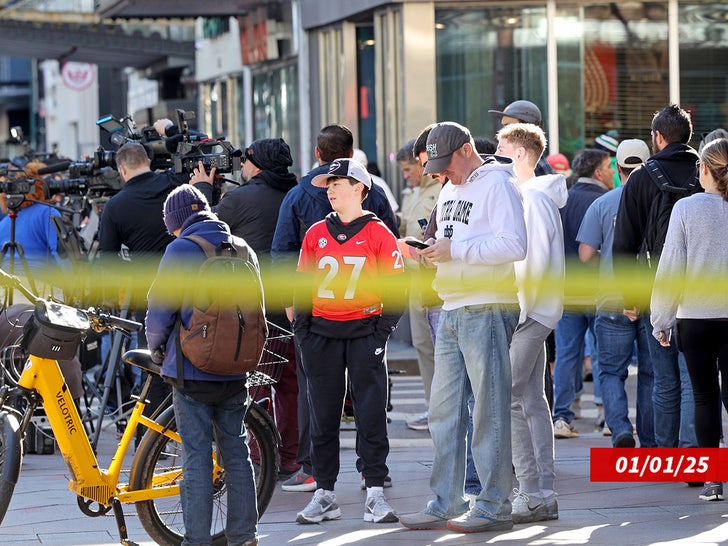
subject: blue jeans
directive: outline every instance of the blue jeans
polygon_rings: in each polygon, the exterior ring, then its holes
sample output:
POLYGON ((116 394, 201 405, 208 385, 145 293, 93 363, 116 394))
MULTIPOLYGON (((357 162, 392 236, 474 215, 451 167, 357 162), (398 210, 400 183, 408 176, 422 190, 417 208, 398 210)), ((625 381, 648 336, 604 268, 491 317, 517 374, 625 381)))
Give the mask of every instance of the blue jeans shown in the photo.
MULTIPOLYGON (((651 334, 649 349, 653 364, 654 374, 653 402, 655 439, 658 447, 696 447, 694 402, 691 383, 684 358, 678 351, 674 339, 669 347, 662 347, 651 334)), ((645 319, 649 322, 649 315, 644 315, 645 319)))
POLYGON ((632 425, 628 416, 628 401, 624 385, 629 373, 628 369, 632 359, 635 341, 637 345, 638 377, 636 406, 637 410, 636 419, 637 431, 641 447, 656 447, 652 396, 654 381, 653 366, 649 351, 649 346, 652 329, 649 319, 642 316, 635 322, 631 321, 620 311, 602 311, 597 314, 595 327, 600 363, 600 374, 599 381, 601 385, 606 423, 612 432, 612 443, 616 443, 619 436, 632 433, 632 425))
MULTIPOLYGON (((600 357, 596 335, 594 330, 595 318, 585 335, 585 356, 589 354, 592 371, 592 377, 594 400, 594 405, 603 405, 602 392, 599 379, 600 371, 600 357)), ((582 378, 582 375, 578 373, 577 378, 582 378)), ((576 391, 579 392, 581 388, 576 391)))
MULTIPOLYGON (((557 325, 555 332, 556 356, 554 368, 554 397, 553 420, 561 418, 571 423, 574 418, 574 413, 570 407, 576 396, 576 378, 581 376, 583 368, 585 341, 585 335, 588 329, 593 329, 594 315, 571 313, 564 313, 557 325)), ((598 377, 593 373, 593 379, 596 385, 598 377)))
POLYGON ((430 486, 436 497, 428 503, 428 511, 440 517, 451 519, 469 510, 469 502, 464 493, 469 397, 474 395, 472 451, 475 465, 482 482, 482 491, 476 498, 476 506, 497 519, 510 519, 510 503, 508 499, 512 481, 510 415, 511 371, 509 355, 509 344, 518 319, 517 306, 507 307, 495 304, 468 306, 453 310, 441 312, 435 352, 435 368, 430 405, 429 426, 435 449, 435 454, 430 486))
POLYGON ((181 483, 180 493, 185 527, 183 546, 209 546, 211 542, 211 531, 213 507, 212 444, 214 440, 225 471, 225 482, 227 497, 227 516, 225 532, 229 546, 238 545, 254 538, 257 533, 257 498, 252 466, 246 441, 247 434, 243 422, 246 409, 247 389, 216 404, 200 403, 174 388, 173 400, 178 431, 182 439, 183 453, 182 460, 184 479, 181 483))
POLYGON ((468 421, 467 440, 467 456, 466 467, 465 488, 465 492, 476 496, 479 495, 482 489, 472 453, 473 419, 474 397, 470 396, 468 403, 468 407, 470 413, 468 421))

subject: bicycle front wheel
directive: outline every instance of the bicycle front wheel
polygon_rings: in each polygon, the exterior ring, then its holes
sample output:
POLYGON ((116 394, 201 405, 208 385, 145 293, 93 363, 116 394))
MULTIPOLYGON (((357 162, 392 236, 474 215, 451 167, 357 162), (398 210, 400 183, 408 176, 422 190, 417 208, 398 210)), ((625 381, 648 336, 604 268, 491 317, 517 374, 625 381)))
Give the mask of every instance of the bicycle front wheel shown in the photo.
MULTIPOLYGON (((165 436, 148 431, 138 449, 134 459, 140 463, 134 465, 130 478, 130 489, 134 490, 173 485, 182 480, 182 445, 165 436)), ((277 477, 277 445, 276 436, 268 414, 254 402, 249 409, 245 419, 251 456, 254 461, 259 516, 263 514, 273 494, 277 477)), ((157 498, 136 503, 138 516, 143 527, 153 540, 162 546, 177 546, 181 544, 184 533, 184 525, 180 497, 177 495, 157 498)), ((227 500, 224 470, 216 465, 214 472, 215 476, 212 525, 211 532, 213 545, 220 546, 227 544, 224 532, 227 514, 227 500)), ((156 421, 172 431, 176 431, 173 408, 169 407, 156 421)))
POLYGON ((22 454, 19 437, 16 433, 17 429, 17 420, 13 417, 4 412, 0 413, 0 524, 2 522, 9 506, 14 490, 22 459, 22 454), (16 478, 11 479, 12 475, 16 478))

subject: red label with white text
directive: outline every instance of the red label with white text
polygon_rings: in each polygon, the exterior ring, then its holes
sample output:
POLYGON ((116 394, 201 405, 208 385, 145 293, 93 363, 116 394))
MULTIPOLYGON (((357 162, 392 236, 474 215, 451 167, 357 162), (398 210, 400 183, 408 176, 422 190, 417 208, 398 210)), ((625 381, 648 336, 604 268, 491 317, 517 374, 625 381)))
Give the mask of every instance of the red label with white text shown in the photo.
POLYGON ((728 449, 714 448, 590 448, 590 480, 594 482, 666 482, 670 481, 689 482, 728 482, 728 449))

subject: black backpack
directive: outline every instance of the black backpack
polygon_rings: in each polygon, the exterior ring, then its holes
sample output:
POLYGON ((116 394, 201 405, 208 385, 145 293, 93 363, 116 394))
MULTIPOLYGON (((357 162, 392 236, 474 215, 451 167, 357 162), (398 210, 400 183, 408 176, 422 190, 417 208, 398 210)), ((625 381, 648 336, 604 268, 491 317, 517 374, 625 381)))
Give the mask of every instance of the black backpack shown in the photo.
POLYGON ((193 310, 188 329, 183 327, 178 319, 177 354, 178 384, 183 384, 182 353, 195 366, 204 372, 221 375, 239 375, 254 370, 259 363, 268 333, 263 300, 263 290, 258 269, 249 259, 249 249, 244 240, 233 236, 230 242, 223 242, 217 247, 202 237, 191 235, 184 237, 201 247, 207 258, 200 267, 192 301, 193 310))
POLYGON ((656 270, 657 266, 665 241, 671 213, 674 205, 678 200, 698 192, 702 190, 698 180, 694 178, 679 185, 674 183, 669 177, 657 160, 649 159, 643 166, 652 181, 660 189, 659 193, 654 199, 648 213, 644 237, 638 256, 638 261, 645 264, 649 269, 656 270))

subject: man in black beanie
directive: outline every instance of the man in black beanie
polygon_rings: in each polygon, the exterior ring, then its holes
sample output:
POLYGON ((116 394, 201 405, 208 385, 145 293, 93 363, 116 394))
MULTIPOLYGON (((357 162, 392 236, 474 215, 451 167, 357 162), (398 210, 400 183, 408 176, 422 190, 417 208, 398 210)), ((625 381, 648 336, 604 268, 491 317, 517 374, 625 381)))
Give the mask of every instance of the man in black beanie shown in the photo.
MULTIPOLYGON (((281 204, 287 192, 297 184, 296 176, 287 169, 293 164, 289 145, 281 138, 270 138, 253 141, 246 149, 242 158, 242 174, 245 181, 243 185, 225 193, 218 204, 211 208, 218 217, 229 225, 232 234, 242 238, 251 246, 258 256, 266 300, 268 320, 289 331, 290 324, 283 311, 272 296, 278 293, 277 287, 271 285, 271 270, 270 250, 281 204)), ((281 475, 286 476, 298 470, 296 459, 298 444, 297 388, 295 348, 290 342, 286 356, 288 361, 275 388, 275 415, 282 442, 279 452, 281 475)), ((208 175, 199 164, 189 181, 210 200, 212 195, 211 183, 214 177, 214 169, 208 175)))
MULTIPOLYGON (((246 240, 258 254, 269 254, 281 203, 285 195, 297 182, 295 175, 287 170, 293 163, 289 146, 282 138, 256 140, 246 149, 242 158, 242 175, 245 183, 241 186, 226 192, 212 209, 220 219, 229 225, 232 233, 246 240)), ((211 183, 214 176, 214 170, 208 175, 198 167, 190 181, 210 200, 212 195, 211 183)))

